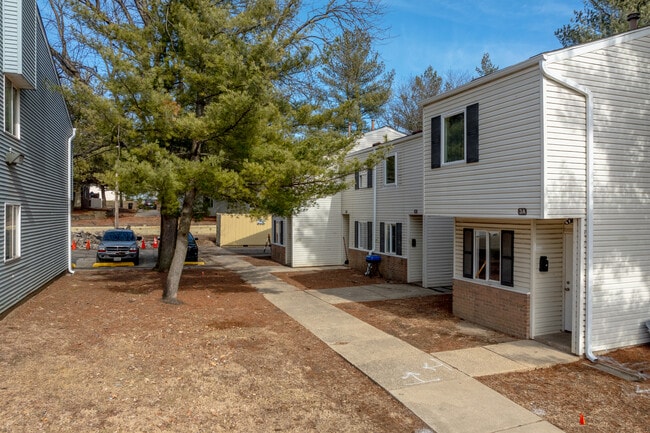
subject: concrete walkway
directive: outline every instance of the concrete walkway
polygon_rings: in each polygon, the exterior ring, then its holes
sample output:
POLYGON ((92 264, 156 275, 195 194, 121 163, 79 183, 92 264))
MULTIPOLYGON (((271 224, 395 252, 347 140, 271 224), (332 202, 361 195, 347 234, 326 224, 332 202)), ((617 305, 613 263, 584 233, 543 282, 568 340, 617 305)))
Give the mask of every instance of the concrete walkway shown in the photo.
POLYGON ((481 347, 428 354, 340 310, 335 304, 343 302, 359 302, 431 295, 433 291, 409 285, 384 284, 338 289, 301 291, 270 274, 275 271, 287 271, 286 267, 256 267, 236 256, 221 256, 218 263, 237 272, 277 307, 297 321, 372 380, 381 386, 419 417, 436 433, 491 433, 495 432, 526 433, 555 433, 563 431, 472 378, 483 375, 526 370, 577 361, 577 357, 556 350, 531 340, 524 340, 481 347))

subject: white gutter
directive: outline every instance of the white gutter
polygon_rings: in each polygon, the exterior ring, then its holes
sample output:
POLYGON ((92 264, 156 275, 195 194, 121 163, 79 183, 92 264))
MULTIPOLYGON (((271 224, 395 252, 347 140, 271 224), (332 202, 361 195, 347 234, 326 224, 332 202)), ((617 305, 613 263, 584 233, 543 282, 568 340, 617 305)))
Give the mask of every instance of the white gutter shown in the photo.
POLYGON ((72 141, 76 134, 76 128, 72 128, 72 134, 68 140, 67 156, 68 160, 67 162, 68 180, 67 192, 69 208, 68 213, 67 247, 68 253, 68 272, 72 275, 74 272, 72 265, 72 237, 71 233, 72 227, 71 223, 72 219, 73 203, 74 198, 73 191, 73 175, 72 152, 72 141))
POLYGON ((594 168, 593 153, 594 140, 593 133, 594 129, 593 110, 593 94, 588 88, 570 79, 555 74, 547 69, 546 58, 545 55, 539 62, 543 76, 563 86, 579 93, 585 97, 586 107, 586 130, 587 135, 586 139, 587 189, 586 193, 587 197, 586 222, 586 277, 585 300, 585 355, 590 361, 594 362, 598 359, 593 353, 591 347, 593 304, 593 198, 593 174, 594 168))

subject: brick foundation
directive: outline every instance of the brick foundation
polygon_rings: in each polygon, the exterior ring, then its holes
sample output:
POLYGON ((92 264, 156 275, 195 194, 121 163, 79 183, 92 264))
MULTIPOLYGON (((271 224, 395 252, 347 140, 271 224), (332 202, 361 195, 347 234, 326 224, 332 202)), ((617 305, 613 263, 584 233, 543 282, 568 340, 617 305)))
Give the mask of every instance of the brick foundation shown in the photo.
POLYGON ((515 337, 528 339, 530 326, 530 296, 462 280, 453 279, 453 315, 472 322, 507 334, 515 337))
MULTIPOLYGON (((381 256, 381 261, 378 269, 383 277, 392 281, 400 282, 404 282, 408 281, 408 273, 407 260, 401 257, 389 256, 377 253, 373 253, 381 256)), ((365 259, 368 253, 365 251, 350 249, 348 251, 349 266, 354 269, 365 272, 367 268, 367 263, 365 259)))
POLYGON ((286 247, 278 245, 271 245, 271 259, 283 265, 286 265, 286 247))

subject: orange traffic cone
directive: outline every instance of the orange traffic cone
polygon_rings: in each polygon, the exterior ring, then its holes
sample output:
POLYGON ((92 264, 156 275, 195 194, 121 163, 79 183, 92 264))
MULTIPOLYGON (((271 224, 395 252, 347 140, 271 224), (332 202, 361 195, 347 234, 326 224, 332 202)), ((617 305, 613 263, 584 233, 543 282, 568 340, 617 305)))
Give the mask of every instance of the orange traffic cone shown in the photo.
POLYGON ((146 246, 144 238, 143 237, 141 245, 141 249, 146 249, 146 246))
POLYGON ((155 248, 153 249, 158 248, 158 238, 155 236, 153 240, 152 247, 155 248))
POLYGON ((74 250, 76 250, 77 249, 76 242, 73 241, 71 245, 71 249, 74 250))
POLYGON ((90 240, 88 240, 90 239, 86 240, 85 246, 86 250, 90 250, 91 248, 90 240))
POLYGON ((581 413, 580 412, 579 424, 581 425, 585 425, 586 423, 584 417, 585 416, 581 413))

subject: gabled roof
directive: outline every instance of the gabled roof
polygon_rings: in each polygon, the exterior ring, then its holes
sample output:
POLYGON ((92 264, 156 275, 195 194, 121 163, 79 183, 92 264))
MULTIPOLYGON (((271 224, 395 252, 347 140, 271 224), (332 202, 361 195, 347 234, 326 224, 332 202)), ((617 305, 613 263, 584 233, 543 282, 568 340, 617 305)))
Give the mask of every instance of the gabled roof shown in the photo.
POLYGON ((382 143, 403 137, 407 135, 387 126, 385 126, 380 128, 364 133, 362 137, 356 142, 350 153, 353 153, 366 148, 369 148, 378 143, 382 143))
POLYGON ((475 79, 464 85, 433 97, 423 101, 422 105, 425 106, 440 100, 442 100, 476 87, 484 85, 488 83, 520 71, 543 62, 553 63, 588 53, 642 38, 650 35, 650 26, 638 29, 629 31, 603 39, 539 54, 517 64, 499 70, 491 74, 475 79))

